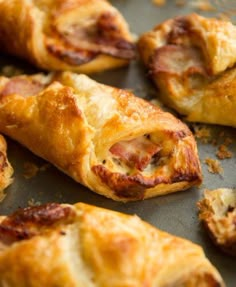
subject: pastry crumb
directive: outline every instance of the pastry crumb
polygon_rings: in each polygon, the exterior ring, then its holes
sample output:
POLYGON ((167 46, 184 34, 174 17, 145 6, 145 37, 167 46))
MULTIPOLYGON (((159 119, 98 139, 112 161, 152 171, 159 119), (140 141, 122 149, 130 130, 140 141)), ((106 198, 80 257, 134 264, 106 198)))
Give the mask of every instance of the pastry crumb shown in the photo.
POLYGON ((223 172, 223 168, 221 167, 220 163, 217 159, 207 158, 206 158, 204 162, 208 165, 208 170, 210 173, 219 174, 223 172))
POLYGON ((152 1, 155 5, 162 6, 166 4, 166 1, 164 0, 152 0, 152 1))
POLYGON ((232 158, 233 155, 231 151, 229 151, 227 146, 223 144, 221 145, 220 145, 216 153, 217 157, 222 160, 222 159, 231 158, 232 158))
POLYGON ((23 176, 27 179, 29 179, 35 176, 36 176, 36 175, 39 171, 39 167, 35 164, 31 162, 25 162, 23 166, 24 167, 24 171, 23 176))
POLYGON ((192 1, 191 3, 191 6, 201 11, 215 11, 215 7, 207 0, 200 0, 196 1, 192 1))
POLYGON ((176 0, 175 2, 176 6, 181 7, 185 5, 186 5, 186 0, 176 0))
POLYGON ((211 129, 210 131, 209 127, 203 126, 193 126, 194 132, 194 136, 198 139, 199 139, 204 143, 208 143, 209 141, 210 136, 211 138, 211 129))
POLYGON ((32 206, 30 207, 34 206, 38 206, 42 204, 41 203, 40 201, 35 201, 34 197, 33 199, 32 197, 29 201, 28 199, 28 206, 32 206))

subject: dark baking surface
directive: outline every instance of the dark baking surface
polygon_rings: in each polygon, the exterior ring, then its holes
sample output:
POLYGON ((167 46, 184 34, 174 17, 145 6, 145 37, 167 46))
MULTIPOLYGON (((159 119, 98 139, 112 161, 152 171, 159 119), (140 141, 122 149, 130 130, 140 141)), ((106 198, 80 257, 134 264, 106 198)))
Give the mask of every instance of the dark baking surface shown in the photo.
MULTIPOLYGON (((210 126, 205 125, 212 133, 212 138, 216 139, 216 145, 209 143, 203 143, 201 139, 198 140, 198 146, 204 177, 202 186, 173 194, 137 202, 125 203, 116 202, 98 195, 75 182, 52 166, 43 161, 15 142, 7 138, 9 158, 15 170, 14 177, 14 183, 6 190, 7 194, 5 198, 0 204, 0 214, 8 214, 19 207, 25 207, 31 204, 51 202, 61 202, 74 203, 79 201, 131 214, 137 214, 143 219, 163 230, 188 239, 202 246, 207 256, 220 272, 226 283, 226 287, 236 287, 236 262, 234 258, 224 254, 211 243, 198 219, 196 203, 202 196, 204 189, 212 189, 222 187, 236 188, 236 143, 236 129, 231 128, 210 126), (220 174, 210 174, 207 166, 204 162, 205 158, 210 157, 216 159, 216 151, 220 143, 228 137, 234 141, 228 146, 234 157, 219 161, 224 171, 220 174), (36 175, 27 179, 24 175, 26 162, 32 163, 38 167, 42 167, 36 175)), ((204 15, 214 15, 215 12, 207 12, 197 11, 190 3, 182 7, 176 7, 175 1, 167 0, 167 4, 161 8, 153 4, 151 0, 113 0, 112 3, 121 11, 128 22, 133 33, 138 36, 163 20, 194 11, 204 15)), ((122 88, 132 89, 136 95, 144 98, 151 99, 155 97, 155 89, 147 77, 147 73, 141 63, 137 60, 128 67, 91 76, 94 80, 122 88)), ((1 62, 2 67, 13 64, 27 72, 34 71, 25 63, 2 55, 1 62)))

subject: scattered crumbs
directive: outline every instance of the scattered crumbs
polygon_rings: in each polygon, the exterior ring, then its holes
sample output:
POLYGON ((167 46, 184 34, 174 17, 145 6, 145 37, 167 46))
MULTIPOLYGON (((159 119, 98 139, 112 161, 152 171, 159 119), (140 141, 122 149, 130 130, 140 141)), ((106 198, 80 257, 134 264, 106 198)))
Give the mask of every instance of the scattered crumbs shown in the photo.
POLYGON ((213 7, 212 5, 209 1, 209 0, 195 0, 191 2, 191 6, 194 8, 195 8, 201 11, 214 11, 215 9, 214 5, 213 7))
POLYGON ((175 2, 176 6, 181 7, 185 5, 186 5, 186 0, 176 0, 175 2))
POLYGON ((33 199, 32 197, 29 201, 28 199, 28 206, 32 206, 30 207, 34 206, 38 206, 42 204, 41 203, 40 201, 35 201, 34 197, 33 199))
POLYGON ((2 190, 0 190, 0 202, 1 202, 5 199, 6 195, 6 193, 2 190))
POLYGON ((166 1, 164 0, 152 0, 152 1, 155 5, 162 6, 166 4, 166 1))
POLYGON ((224 144, 220 145, 216 153, 216 154, 219 159, 223 159, 230 158, 233 156, 232 152, 227 149, 229 148, 225 145, 224 144))
POLYGON ((16 67, 12 65, 7 65, 3 67, 0 72, 3 76, 9 77, 16 76, 22 74, 23 74, 23 70, 16 67))
POLYGON ((222 130, 219 134, 219 137, 224 137, 225 136, 225 132, 223 131, 222 130))
POLYGON ((44 171, 45 171, 50 168, 51 164, 50 163, 47 163, 43 164, 40 168, 39 166, 39 170, 43 172, 44 171))
POLYGON ((224 141, 224 145, 228 146, 229 145, 232 143, 233 143, 233 142, 232 138, 228 137, 226 137, 224 141))
POLYGON ((206 158, 204 162, 208 165, 208 171, 211 173, 218 174, 223 172, 223 168, 221 166, 219 161, 215 159, 210 158, 206 158))
POLYGON ((211 131, 209 127, 203 126, 194 125, 193 127, 194 131, 194 136, 198 139, 199 139, 204 143, 208 143, 209 141, 210 136, 211 138, 211 131))
POLYGON ((27 179, 29 179, 33 177, 38 173, 39 169, 39 167, 35 164, 31 162, 25 162, 23 166, 24 167, 24 171, 23 176, 27 179))

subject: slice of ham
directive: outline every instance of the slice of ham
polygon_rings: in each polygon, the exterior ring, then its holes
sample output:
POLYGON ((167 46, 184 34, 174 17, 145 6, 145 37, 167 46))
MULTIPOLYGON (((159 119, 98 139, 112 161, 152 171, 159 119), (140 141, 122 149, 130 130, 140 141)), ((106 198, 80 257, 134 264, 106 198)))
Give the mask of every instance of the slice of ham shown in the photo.
POLYGON ((100 54, 110 55, 115 57, 129 60, 135 57, 135 46, 132 42, 125 39, 124 38, 113 14, 109 13, 102 13, 98 19, 88 19, 84 22, 83 26, 74 24, 69 26, 63 25, 62 27, 55 22, 51 27, 52 34, 51 37, 46 40, 46 45, 49 52, 64 61, 72 65, 77 65, 84 64, 92 60, 100 54))
POLYGON ((9 80, 3 89, 0 93, 0 96, 4 97, 5 96, 12 94, 17 94, 25 97, 34 95, 38 93, 42 90, 44 89, 44 85, 38 82, 28 79, 24 78, 19 76, 20 77, 15 77, 9 80))
POLYGON ((135 168, 141 171, 144 170, 151 161, 154 156, 158 154, 161 149, 161 146, 154 143, 150 141, 147 137, 143 136, 129 141, 122 141, 118 143, 117 143, 110 148, 110 152, 120 160, 126 164, 130 167, 135 168))
POLYGON ((185 46, 171 45, 166 45, 156 50, 155 54, 152 60, 152 73, 157 73, 164 72, 175 75, 181 75, 185 73, 189 75, 196 74, 200 74, 206 76, 206 70, 204 64, 203 56, 198 48, 189 47, 185 46))

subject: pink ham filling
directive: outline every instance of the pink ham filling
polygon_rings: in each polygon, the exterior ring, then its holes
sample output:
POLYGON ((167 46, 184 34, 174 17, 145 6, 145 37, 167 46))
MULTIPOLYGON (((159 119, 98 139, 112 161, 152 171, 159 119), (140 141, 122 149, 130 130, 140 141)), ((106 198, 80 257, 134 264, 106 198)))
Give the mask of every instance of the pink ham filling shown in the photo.
POLYGON ((0 92, 1 96, 6 96, 12 94, 17 94, 25 97, 34 95, 40 92, 44 87, 45 86, 40 83, 35 81, 33 81, 19 77, 14 77, 16 78, 12 78, 5 86, 1 93, 0 92))
POLYGON ((200 74, 207 75, 204 66, 204 62, 203 58, 199 49, 190 47, 171 45, 166 45, 166 46, 159 48, 156 52, 153 63, 153 71, 157 73, 160 72, 167 72, 172 74, 176 74, 178 75, 186 72, 189 74, 199 73, 200 74))
POLYGON ((139 170, 144 170, 148 165, 151 161, 154 156, 158 154, 158 153, 161 149, 160 145, 155 144, 153 143, 145 137, 141 137, 128 141, 124 141, 117 143, 110 148, 110 152, 130 167, 134 167, 139 170))

